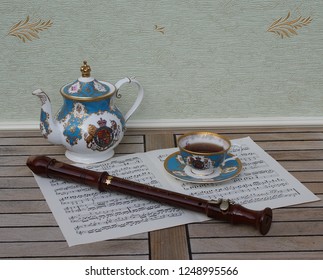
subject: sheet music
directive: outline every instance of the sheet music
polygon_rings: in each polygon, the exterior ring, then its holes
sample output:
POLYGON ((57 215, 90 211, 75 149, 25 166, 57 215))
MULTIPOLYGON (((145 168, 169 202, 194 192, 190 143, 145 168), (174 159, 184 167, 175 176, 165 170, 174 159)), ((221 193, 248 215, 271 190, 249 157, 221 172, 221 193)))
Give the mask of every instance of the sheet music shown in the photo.
MULTIPOLYGON (((241 174, 237 177, 229 181, 215 184, 193 184, 179 181, 168 176, 168 180, 172 180, 172 185, 176 184, 180 184, 187 194, 205 199, 224 198, 228 198, 251 209, 260 210, 266 207, 277 208, 308 202, 319 200, 320 199, 316 196, 294 177, 275 160, 252 140, 250 137, 240 139, 232 140, 232 144, 237 144, 242 146, 242 151, 239 157, 242 163, 243 168, 241 174)), ((161 162, 157 160, 160 156, 158 150, 155 155, 155 162, 161 162)), ((159 165, 160 170, 163 165, 159 165)))
MULTIPOLYGON (((38 176, 34 175, 45 197, 47 202, 55 217, 69 245, 69 246, 122 237, 130 235, 198 221, 202 221, 208 219, 203 215, 136 197, 113 192, 100 193, 99 191, 89 187, 78 184, 65 182, 59 180, 42 178, 38 176)), ((87 166, 88 169, 96 170, 100 171, 105 170, 109 170, 109 174, 131 180, 158 187, 162 187, 163 183, 162 178, 158 176, 158 172, 152 170, 149 160, 147 165, 146 154, 139 154, 135 155, 125 156, 115 158, 105 163, 87 166)))
MULTIPOLYGON (((221 197, 233 199, 237 203, 242 204, 253 209, 262 209, 266 207, 276 208, 296 204, 318 200, 316 196, 290 174, 248 137, 231 142, 242 145, 243 149, 240 159, 243 164, 243 170, 239 176, 227 182, 216 184, 194 184, 182 182, 170 176, 163 168, 163 163, 167 156, 179 149, 175 148, 159 150, 114 158, 104 163, 86 166, 86 168, 99 171, 107 170, 111 175, 146 184, 207 199, 213 199, 221 197)), ((42 178, 34 175, 37 182, 67 241, 69 246, 128 236, 130 235, 193 222, 203 221, 209 219, 204 215, 139 198, 114 192, 102 193, 88 186, 51 179, 42 178)))

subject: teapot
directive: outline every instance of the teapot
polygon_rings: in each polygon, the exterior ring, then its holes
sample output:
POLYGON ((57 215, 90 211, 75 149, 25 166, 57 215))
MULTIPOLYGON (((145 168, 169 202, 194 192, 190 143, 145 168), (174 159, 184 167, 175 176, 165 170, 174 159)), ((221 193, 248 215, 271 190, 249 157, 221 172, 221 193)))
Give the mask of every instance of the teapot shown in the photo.
POLYGON ((113 84, 103 81, 99 81, 91 76, 91 68, 85 60, 80 69, 82 74, 80 78, 63 86, 60 91, 64 101, 63 104, 55 116, 53 116, 50 100, 48 96, 43 90, 39 89, 33 91, 33 95, 38 96, 41 101, 40 126, 41 134, 53 144, 60 144, 65 146, 66 150, 65 154, 67 158, 73 161, 86 164, 104 161, 110 158, 114 155, 114 150, 123 138, 126 127, 126 123, 131 116, 138 108, 143 98, 144 91, 140 83, 134 78, 124 78, 113 84), (137 97, 129 111, 123 116, 115 104, 115 98, 121 98, 119 91, 121 86, 128 83, 136 85, 138 90, 137 97))

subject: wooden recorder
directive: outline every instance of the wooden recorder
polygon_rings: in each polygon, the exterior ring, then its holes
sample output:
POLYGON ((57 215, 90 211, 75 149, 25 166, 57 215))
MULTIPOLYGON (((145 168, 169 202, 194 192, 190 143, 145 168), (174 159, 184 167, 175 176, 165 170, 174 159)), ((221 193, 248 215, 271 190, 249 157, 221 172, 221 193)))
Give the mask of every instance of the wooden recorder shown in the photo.
POLYGON ((254 226, 262 235, 266 235, 271 227, 272 217, 272 210, 268 207, 263 210, 259 211, 248 209, 227 199, 207 200, 167 190, 127 180, 109 175, 108 172, 99 172, 85 169, 61 162, 49 157, 43 156, 30 156, 27 161, 27 166, 36 174, 43 177, 62 179, 68 181, 72 181, 97 188, 100 192, 110 191, 114 191, 141 197, 146 199, 168 204, 173 206, 187 209, 205 214, 209 217, 215 219, 228 221, 234 224, 246 224, 254 226))

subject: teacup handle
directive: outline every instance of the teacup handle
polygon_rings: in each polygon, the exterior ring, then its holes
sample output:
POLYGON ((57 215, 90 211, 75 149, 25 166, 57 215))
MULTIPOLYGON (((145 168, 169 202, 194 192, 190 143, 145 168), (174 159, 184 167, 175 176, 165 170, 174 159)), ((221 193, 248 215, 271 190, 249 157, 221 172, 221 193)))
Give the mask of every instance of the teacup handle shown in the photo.
POLYGON ((144 91, 143 88, 139 82, 134 78, 129 78, 127 77, 120 80, 115 84, 116 90, 116 97, 118 98, 122 97, 121 96, 118 92, 121 86, 127 83, 131 84, 132 83, 136 84, 138 88, 138 94, 136 99, 134 103, 130 109, 125 115, 124 117, 125 121, 126 122, 137 109, 142 101, 144 95, 144 91))
POLYGON ((242 152, 242 146, 237 144, 234 144, 230 147, 236 147, 240 150, 239 151, 238 155, 234 155, 233 157, 228 158, 223 161, 221 165, 224 166, 225 166, 225 163, 231 160, 234 160, 238 158, 238 156, 239 158, 242 152))

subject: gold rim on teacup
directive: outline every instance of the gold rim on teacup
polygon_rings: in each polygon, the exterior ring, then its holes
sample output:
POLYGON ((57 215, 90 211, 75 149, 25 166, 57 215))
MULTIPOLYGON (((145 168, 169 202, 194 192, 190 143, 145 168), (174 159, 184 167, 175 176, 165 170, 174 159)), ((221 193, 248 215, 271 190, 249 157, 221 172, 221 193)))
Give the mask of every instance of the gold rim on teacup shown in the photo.
POLYGON ((210 132, 204 132, 200 131, 202 132, 192 132, 184 134, 178 138, 178 145, 179 149, 192 154, 199 155, 212 155, 226 153, 231 147, 231 141, 226 137, 216 133, 210 132), (223 149, 222 151, 218 152, 202 153, 204 152, 196 152, 188 150, 183 147, 180 146, 180 141, 184 138, 193 135, 207 135, 216 136, 214 137, 220 138, 226 141, 229 145, 227 149, 223 149))

